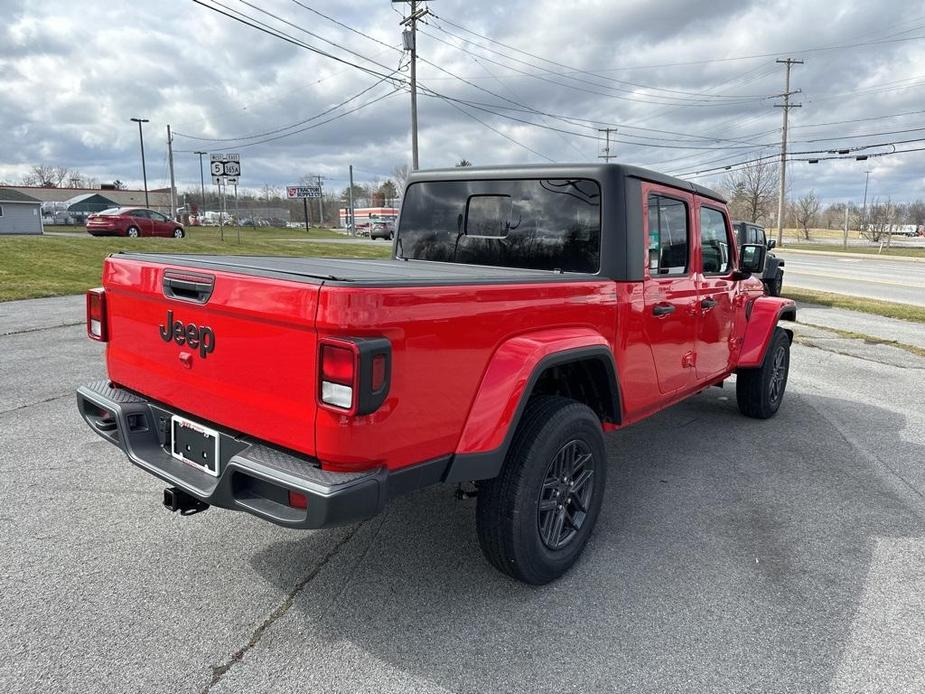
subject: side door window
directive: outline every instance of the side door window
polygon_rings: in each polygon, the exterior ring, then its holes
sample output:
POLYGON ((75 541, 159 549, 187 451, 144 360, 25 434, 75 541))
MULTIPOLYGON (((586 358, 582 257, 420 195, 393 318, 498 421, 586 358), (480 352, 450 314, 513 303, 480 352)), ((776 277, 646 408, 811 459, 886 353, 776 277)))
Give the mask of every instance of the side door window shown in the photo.
POLYGON ((654 278, 668 276, 683 276, 689 273, 689 256, 690 246, 687 205, 684 201, 657 194, 649 194, 648 199, 648 267, 650 275, 654 278))
POLYGON ((726 275, 732 270, 732 251, 724 213, 714 208, 703 206, 700 210, 700 232, 702 271, 704 275, 726 275))

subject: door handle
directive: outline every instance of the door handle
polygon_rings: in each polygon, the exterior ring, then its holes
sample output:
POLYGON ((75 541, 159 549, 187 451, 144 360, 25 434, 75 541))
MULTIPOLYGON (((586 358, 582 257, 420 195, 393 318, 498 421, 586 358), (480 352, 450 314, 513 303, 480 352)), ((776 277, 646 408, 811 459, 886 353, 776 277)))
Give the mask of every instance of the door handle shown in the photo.
POLYGON ((654 306, 652 310, 653 315, 659 317, 666 316, 671 314, 676 311, 676 306, 672 304, 665 303, 661 303, 654 306))
POLYGON ((711 309, 716 306, 718 302, 714 299, 710 297, 701 300, 700 305, 702 310, 707 311, 711 309))

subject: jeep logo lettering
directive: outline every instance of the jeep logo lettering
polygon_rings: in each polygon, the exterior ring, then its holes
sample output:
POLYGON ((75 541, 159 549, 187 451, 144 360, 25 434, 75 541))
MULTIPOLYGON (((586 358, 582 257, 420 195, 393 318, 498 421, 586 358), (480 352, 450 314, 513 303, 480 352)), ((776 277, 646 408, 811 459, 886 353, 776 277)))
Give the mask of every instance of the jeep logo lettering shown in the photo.
POLYGON ((209 353, 213 352, 215 347, 215 335, 211 328, 204 326, 197 326, 193 323, 185 324, 178 320, 174 321, 174 315, 172 310, 168 310, 166 318, 166 324, 159 325, 160 338, 165 342, 173 341, 180 345, 186 345, 192 349, 198 348, 201 358, 205 359, 209 353))

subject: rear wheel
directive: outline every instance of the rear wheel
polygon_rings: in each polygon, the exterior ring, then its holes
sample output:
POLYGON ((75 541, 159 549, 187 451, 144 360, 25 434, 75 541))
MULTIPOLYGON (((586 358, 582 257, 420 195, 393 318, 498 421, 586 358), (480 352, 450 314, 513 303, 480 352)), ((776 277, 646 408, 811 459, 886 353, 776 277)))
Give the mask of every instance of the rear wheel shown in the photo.
POLYGON ((186 235, 185 234, 184 230, 180 228, 176 228, 175 230, 174 228, 173 234, 172 234, 174 238, 182 238, 186 235))
POLYGON ((767 419, 774 415, 780 407, 786 387, 789 373, 790 340, 783 328, 775 327, 763 362, 760 367, 751 369, 742 369, 737 372, 736 393, 738 407, 743 414, 752 418, 767 419))
POLYGON ((606 456, 600 420, 588 406, 566 398, 543 396, 530 401, 512 442, 500 475, 494 479, 480 483, 477 505, 477 528, 480 545, 486 557, 496 568, 520 581, 536 585, 548 583, 565 573, 579 557, 595 525, 603 498, 606 475, 606 456))
POLYGON ((141 235, 139 229, 135 226, 130 226, 127 230, 127 236, 133 238, 137 238, 141 235))

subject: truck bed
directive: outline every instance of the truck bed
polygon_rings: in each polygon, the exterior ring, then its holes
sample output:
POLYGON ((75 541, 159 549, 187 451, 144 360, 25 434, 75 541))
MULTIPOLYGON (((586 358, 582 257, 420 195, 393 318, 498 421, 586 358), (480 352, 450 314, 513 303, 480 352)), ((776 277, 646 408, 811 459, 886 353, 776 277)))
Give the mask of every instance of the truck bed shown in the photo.
POLYGON ((431 286, 451 284, 488 284, 554 282, 594 281, 601 279, 595 274, 554 272, 550 271, 437 262, 393 259, 382 260, 311 257, 239 256, 182 254, 120 253, 116 256, 146 262, 236 273, 311 283, 341 283, 353 286, 431 286))

